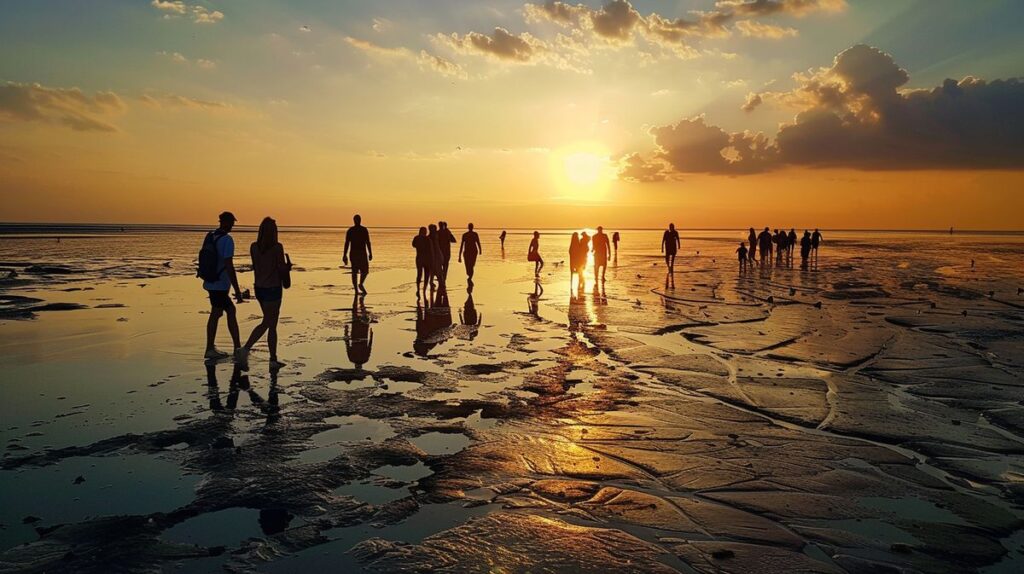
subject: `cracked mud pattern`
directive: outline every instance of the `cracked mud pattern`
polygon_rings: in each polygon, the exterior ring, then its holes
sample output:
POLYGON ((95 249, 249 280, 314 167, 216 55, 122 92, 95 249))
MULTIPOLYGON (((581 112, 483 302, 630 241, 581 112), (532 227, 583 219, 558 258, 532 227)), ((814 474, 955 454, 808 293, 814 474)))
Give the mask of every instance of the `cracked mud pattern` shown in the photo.
MULTIPOLYGON (((191 365, 135 386, 152 395, 148 412, 171 411, 175 416, 127 425, 97 406, 60 405, 53 418, 4 425, 7 449, 2 460, 5 500, 24 499, 1 518, 6 537, 0 572, 262 572, 329 571, 408 572, 1014 572, 1024 568, 1021 504, 1024 500, 1024 303, 1020 243, 958 244, 954 250, 923 240, 874 251, 855 239, 829 244, 815 270, 783 267, 736 273, 728 240, 701 242, 701 256, 681 257, 672 287, 658 258, 639 252, 622 254, 603 291, 569 289, 566 270, 553 264, 538 296, 519 253, 480 269, 480 283, 469 297, 456 265, 448 294, 417 306, 406 273, 385 267, 366 302, 353 301, 338 271, 325 268, 298 273, 281 328, 286 369, 268 374, 264 355, 255 354, 246 371, 227 363, 202 366, 191 356, 176 356, 169 364, 191 365), (78 494, 64 510, 36 502, 55 471, 63 482, 46 488, 78 494), (89 498, 103 502, 78 516, 69 509, 89 498)), ((104 320, 152 321, 119 308, 96 309, 87 298, 51 297, 46 290, 10 289, 11 297, 31 297, 31 310, 51 299, 91 307, 61 313, 105 313, 104 320)), ((173 275, 145 281, 194 305, 194 284, 173 275)), ((56 312, 41 312, 39 320, 0 323, 5 338, 43 327, 56 312)), ((181 328, 199 332, 203 318, 192 310, 181 328)), ((5 352, 32 366, 13 342, 5 352)), ((181 347, 195 355, 194 339, 181 347)))

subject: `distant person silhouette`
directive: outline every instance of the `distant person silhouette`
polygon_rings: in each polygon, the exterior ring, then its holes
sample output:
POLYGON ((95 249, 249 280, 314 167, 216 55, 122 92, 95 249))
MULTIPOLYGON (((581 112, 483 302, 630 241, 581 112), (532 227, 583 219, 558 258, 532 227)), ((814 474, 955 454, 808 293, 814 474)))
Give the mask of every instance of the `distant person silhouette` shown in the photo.
POLYGON ((772 236, 768 227, 765 227, 763 231, 758 236, 758 248, 760 251, 760 261, 762 265, 771 264, 772 260, 772 236))
POLYGON ((663 234, 663 238, 661 244, 661 250, 665 256, 665 261, 669 274, 674 273, 674 265, 677 252, 681 245, 679 235, 675 228, 674 223, 670 223, 668 229, 663 234))
POLYGON ((571 237, 569 237, 569 290, 572 290, 572 273, 580 275, 580 288, 583 289, 583 270, 581 262, 584 258, 583 251, 580 245, 580 231, 573 231, 571 237))
POLYGON ((290 287, 290 273, 292 265, 278 239, 278 228, 275 220, 266 216, 259 226, 257 240, 250 245, 250 252, 254 277, 255 295, 263 312, 263 319, 254 329, 242 349, 243 356, 249 352, 260 338, 266 333, 270 357, 270 369, 279 369, 285 364, 277 359, 277 330, 284 289, 290 287))
POLYGON ((416 279, 417 289, 417 297, 419 297, 420 284, 422 279, 422 287, 424 291, 431 282, 433 263, 433 249, 425 227, 420 227, 418 234, 412 239, 412 246, 415 250, 416 254, 416 261, 417 275, 416 279))
POLYGON ((741 272, 742 271, 746 270, 748 258, 748 250, 744 242, 740 242, 739 246, 736 252, 738 255, 739 268, 741 272))
POLYGON ((355 289, 363 294, 367 293, 364 283, 369 271, 369 261, 372 261, 372 248, 368 231, 361 223, 361 216, 357 214, 353 218, 354 225, 347 230, 343 253, 343 264, 348 264, 351 259, 352 284, 355 289))
POLYGON ((775 228, 772 238, 776 265, 780 265, 783 254, 785 241, 784 236, 780 235, 780 231, 775 228))
POLYGON ((815 260, 818 256, 819 246, 823 240, 823 236, 818 229, 815 229, 811 236, 811 244, 815 260))
POLYGON ((756 256, 758 237, 753 227, 749 227, 748 242, 749 248, 748 255, 750 261, 754 261, 756 256))
POLYGON ((811 234, 806 230, 805 230, 800 242, 801 248, 801 268, 806 270, 808 267, 808 260, 812 247, 812 242, 813 242, 811 234))
MULTIPOLYGON (((445 281, 442 272, 442 268, 443 258, 440 247, 441 240, 439 228, 434 224, 428 224, 428 239, 430 240, 431 254, 431 277, 438 279, 438 286, 445 286, 445 281)), ((435 287, 432 280, 431 282, 431 288, 435 287)))
POLYGON ((441 276, 447 281, 448 272, 451 256, 451 244, 455 243, 456 239, 449 229, 446 221, 438 221, 438 246, 442 255, 441 264, 441 276))
POLYGON ((233 287, 236 301, 242 302, 242 296, 233 262, 234 243, 230 233, 237 220, 231 212, 225 211, 219 215, 219 228, 207 234, 199 258, 199 276, 204 279, 203 287, 208 293, 211 309, 207 324, 207 336, 205 358, 214 360, 229 356, 215 348, 215 339, 220 317, 226 313, 228 327, 233 343, 234 351, 238 353, 241 346, 235 307, 228 295, 229 289, 233 287))
POLYGON ((353 296, 350 324, 344 325, 346 353, 349 360, 356 369, 360 369, 368 362, 372 352, 373 334, 370 326, 371 319, 366 309, 364 297, 357 294, 353 296))
POLYGON ((620 233, 617 231, 612 234, 612 241, 614 249, 614 254, 617 259, 618 245, 620 241, 620 233))
POLYGON ((600 271, 600 282, 604 284, 607 267, 607 262, 611 255, 611 248, 608 237, 603 231, 603 227, 598 225, 597 232, 593 237, 593 247, 595 266, 594 276, 595 282, 595 288, 598 284, 598 276, 600 271))
POLYGON ((505 241, 507 234, 505 230, 502 230, 502 231, 499 236, 500 243, 501 245, 501 249, 504 250, 505 246, 505 241))
POLYGON ((792 260, 795 249, 798 242, 798 235, 792 227, 787 237, 788 257, 792 260))
POLYGON ((588 261, 588 256, 591 250, 591 238, 585 231, 581 233, 580 240, 580 250, 582 254, 582 258, 580 262, 581 268, 580 272, 581 276, 587 265, 588 261))
POLYGON ((539 277, 541 271, 544 265, 544 262, 539 252, 539 241, 540 233, 537 231, 533 231, 533 239, 529 245, 527 259, 535 263, 535 276, 539 277))
POLYGON ((468 283, 472 287, 477 256, 482 254, 482 246, 480 242, 479 236, 474 230, 474 224, 469 222, 467 231, 462 236, 459 249, 458 259, 461 263, 464 257, 468 283))

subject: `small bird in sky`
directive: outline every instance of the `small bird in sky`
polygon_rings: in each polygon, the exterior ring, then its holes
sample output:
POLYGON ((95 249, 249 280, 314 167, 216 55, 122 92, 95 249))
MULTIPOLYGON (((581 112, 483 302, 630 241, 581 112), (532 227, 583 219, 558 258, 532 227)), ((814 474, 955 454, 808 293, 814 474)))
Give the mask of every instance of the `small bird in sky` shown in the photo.
POLYGON ((300 31, 305 32, 309 32, 311 31, 311 27, 307 25, 303 25, 300 27, 300 31))

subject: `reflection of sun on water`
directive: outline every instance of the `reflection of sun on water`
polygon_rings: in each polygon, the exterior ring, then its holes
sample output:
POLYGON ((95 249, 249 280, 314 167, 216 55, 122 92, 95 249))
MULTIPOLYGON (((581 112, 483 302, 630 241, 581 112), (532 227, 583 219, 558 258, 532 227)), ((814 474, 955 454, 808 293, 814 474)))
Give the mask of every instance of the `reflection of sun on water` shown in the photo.
POLYGON ((552 154, 552 172, 559 198, 572 200, 602 200, 614 175, 607 151, 595 144, 579 144, 558 150, 552 154))

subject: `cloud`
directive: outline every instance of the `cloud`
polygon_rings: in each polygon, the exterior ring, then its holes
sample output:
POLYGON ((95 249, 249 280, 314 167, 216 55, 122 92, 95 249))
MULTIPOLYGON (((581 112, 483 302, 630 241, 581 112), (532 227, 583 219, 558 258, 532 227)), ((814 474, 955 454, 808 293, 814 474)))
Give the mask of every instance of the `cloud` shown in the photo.
POLYGON ((216 112, 221 111, 229 111, 234 109, 232 105, 222 102, 205 100, 174 94, 144 94, 139 97, 139 101, 150 108, 168 110, 185 110, 208 111, 216 112))
POLYGON ((224 14, 217 10, 211 10, 205 7, 198 5, 190 5, 181 0, 153 0, 149 4, 164 14, 164 18, 190 17, 194 23, 201 24, 215 24, 223 20, 224 14))
POLYGON ((797 16, 803 16, 810 13, 822 11, 827 12, 835 12, 844 10, 847 5, 845 0, 719 0, 716 4, 716 8, 742 15, 766 16, 780 14, 785 14, 797 16))
POLYGON ((204 70, 211 70, 215 69, 217 65, 214 61, 202 58, 198 58, 193 61, 179 52, 174 52, 160 51, 156 54, 177 64, 188 66, 193 64, 197 67, 204 70))
POLYGON ((393 25, 393 22, 385 18, 380 17, 372 18, 372 25, 371 27, 375 32, 382 33, 392 29, 393 25))
POLYGON ((785 28, 770 24, 766 24, 750 20, 741 20, 736 22, 735 27, 743 37, 775 39, 780 39, 790 37, 795 37, 799 34, 795 28, 785 28))
POLYGON ((640 153, 634 153, 624 156, 619 162, 618 176, 621 180, 644 183, 664 181, 668 176, 668 171, 664 162, 656 159, 654 160, 644 158, 640 153))
POLYGON ((78 88, 51 88, 36 84, 25 84, 9 82, 0 86, 0 120, 9 121, 28 121, 60 124, 77 131, 114 132, 119 130, 106 120, 111 117, 123 113, 126 107, 123 101, 116 93, 107 91, 96 92, 91 98, 78 88))
POLYGON ((1024 81, 1017 78, 989 81, 968 77, 959 81, 948 79, 933 89, 903 89, 910 77, 887 53, 866 45, 856 45, 838 54, 831 66, 796 75, 797 86, 789 92, 749 93, 742 109, 752 111, 769 102, 797 109, 795 119, 781 126, 771 142, 766 135, 747 132, 730 132, 706 123, 703 116, 649 129, 656 146, 653 156, 668 163, 676 173, 744 174, 773 170, 784 166, 839 167, 867 170, 964 169, 1024 169, 1024 81))
POLYGON ((454 62, 420 49, 418 53, 403 47, 391 48, 382 46, 368 41, 346 36, 345 41, 351 46, 363 52, 380 56, 415 62, 423 69, 432 70, 445 76, 465 79, 467 75, 464 69, 454 62))
POLYGON ((528 33, 514 34, 503 28, 497 27, 491 35, 474 32, 470 32, 461 36, 455 32, 449 35, 437 35, 436 39, 458 51, 465 53, 487 55, 499 60, 512 61, 524 63, 533 60, 535 56, 546 50, 546 45, 528 33))

